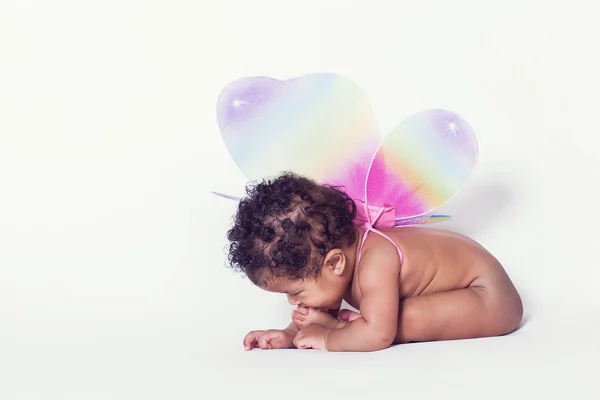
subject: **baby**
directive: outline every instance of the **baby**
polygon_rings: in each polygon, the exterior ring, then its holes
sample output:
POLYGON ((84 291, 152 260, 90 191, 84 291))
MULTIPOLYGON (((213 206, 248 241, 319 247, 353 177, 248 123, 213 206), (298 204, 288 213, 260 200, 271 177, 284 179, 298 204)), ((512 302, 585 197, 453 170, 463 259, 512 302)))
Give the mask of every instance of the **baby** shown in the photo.
POLYGON ((240 201, 234 225, 229 231, 229 260, 232 267, 240 270, 257 286, 268 291, 286 294, 289 303, 298 307, 292 313, 292 321, 286 329, 251 331, 244 339, 244 349, 309 348, 330 351, 377 351, 401 343, 471 338, 503 335, 514 331, 521 322, 523 310, 520 296, 498 260, 479 244, 460 234, 428 227, 404 227, 370 231, 356 223, 356 204, 342 190, 290 173, 286 173, 271 181, 263 182, 248 188, 247 196, 240 201), (343 299, 360 312, 340 310, 343 299))

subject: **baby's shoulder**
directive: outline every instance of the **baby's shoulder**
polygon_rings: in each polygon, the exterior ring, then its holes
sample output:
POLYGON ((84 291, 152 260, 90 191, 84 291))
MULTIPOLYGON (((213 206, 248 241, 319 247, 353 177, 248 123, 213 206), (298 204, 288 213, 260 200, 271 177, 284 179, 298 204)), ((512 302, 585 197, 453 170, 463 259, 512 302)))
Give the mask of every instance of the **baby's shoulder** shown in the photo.
POLYGON ((365 241, 363 255, 365 262, 365 270, 370 270, 369 265, 393 265, 399 268, 406 268, 408 263, 416 263, 422 266, 428 264, 441 257, 447 252, 460 246, 459 242, 464 242, 467 238, 454 232, 430 227, 410 227, 382 230, 386 237, 372 231, 365 241))
POLYGON ((371 232, 365 241, 358 266, 359 277, 365 277, 362 279, 367 279, 371 276, 389 275, 390 272, 400 272, 401 260, 398 244, 393 238, 388 239, 375 232, 371 232), (394 241, 393 244, 390 239, 394 241))

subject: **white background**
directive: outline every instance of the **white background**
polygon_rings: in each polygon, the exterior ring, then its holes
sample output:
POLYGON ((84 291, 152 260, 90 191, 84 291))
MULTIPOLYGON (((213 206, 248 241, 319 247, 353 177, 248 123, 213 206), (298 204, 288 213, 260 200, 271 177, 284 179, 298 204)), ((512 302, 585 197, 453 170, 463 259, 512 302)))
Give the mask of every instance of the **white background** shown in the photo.
POLYGON ((179 399, 220 398, 227 393, 250 398, 322 398, 386 393, 393 398, 600 398, 600 342, 600 311, 597 215, 599 159, 600 26, 593 1, 367 1, 354 5, 349 1, 199 1, 0 1, 0 399, 179 399), (216 122, 216 98, 224 85, 242 76, 267 75, 283 79, 323 71, 349 76, 367 92, 384 134, 410 114, 434 106, 458 111, 474 126, 480 145, 480 159, 474 179, 443 210, 455 218, 442 226, 469 234, 493 252, 503 263, 522 294, 526 307, 525 325, 518 332, 502 338, 406 345, 375 353, 340 354, 305 351, 243 351, 241 341, 247 330, 287 325, 290 309, 284 297, 262 292, 225 267, 225 234, 236 204, 210 195, 212 189, 241 195, 245 179, 226 152, 216 122))

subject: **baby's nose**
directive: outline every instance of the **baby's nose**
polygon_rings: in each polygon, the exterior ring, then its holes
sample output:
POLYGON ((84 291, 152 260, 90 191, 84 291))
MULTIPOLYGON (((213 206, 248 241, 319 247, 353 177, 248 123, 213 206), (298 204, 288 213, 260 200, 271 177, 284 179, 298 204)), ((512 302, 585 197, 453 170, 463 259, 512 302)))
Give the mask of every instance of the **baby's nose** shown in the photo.
POLYGON ((294 305, 299 305, 300 303, 301 302, 293 297, 294 296, 289 295, 287 296, 289 304, 294 305))

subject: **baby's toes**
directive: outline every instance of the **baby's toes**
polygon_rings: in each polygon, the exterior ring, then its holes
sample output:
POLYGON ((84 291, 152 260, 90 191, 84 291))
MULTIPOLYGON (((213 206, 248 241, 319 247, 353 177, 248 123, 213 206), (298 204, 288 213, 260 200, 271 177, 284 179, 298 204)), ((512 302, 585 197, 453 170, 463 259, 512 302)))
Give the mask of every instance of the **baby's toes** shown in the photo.
POLYGON ((312 324, 317 324, 329 328, 334 328, 337 324, 337 320, 329 314, 323 311, 317 309, 313 309, 305 319, 305 322, 312 324))
POLYGON ((361 314, 358 313, 347 309, 344 309, 339 312, 338 318, 342 320, 351 322, 361 317, 361 314))
POLYGON ((293 312, 292 310, 292 321, 297 325, 301 327, 305 324, 305 321, 306 317, 299 313, 294 310, 293 312))
POLYGON ((305 316, 309 314, 310 309, 306 307, 300 307, 302 306, 298 307, 297 308, 295 311, 300 314, 305 316))

